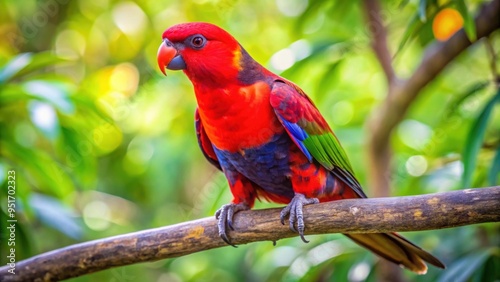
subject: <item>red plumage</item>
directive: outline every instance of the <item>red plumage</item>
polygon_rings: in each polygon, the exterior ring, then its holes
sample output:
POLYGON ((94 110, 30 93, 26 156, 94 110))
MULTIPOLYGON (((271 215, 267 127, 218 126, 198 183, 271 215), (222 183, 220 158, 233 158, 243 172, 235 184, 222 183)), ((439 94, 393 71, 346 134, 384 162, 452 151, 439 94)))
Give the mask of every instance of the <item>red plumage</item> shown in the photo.
MULTIPOLYGON (((158 52, 158 62, 163 73, 165 67, 171 69, 182 69, 193 84, 198 106, 195 117, 198 140, 205 157, 226 174, 233 197, 232 203, 224 206, 217 212, 219 235, 230 244, 226 228, 232 228, 232 215, 238 211, 251 208, 256 198, 263 198, 274 202, 288 204, 282 211, 281 221, 289 214, 290 229, 298 232, 304 241, 304 223, 302 217, 302 205, 348 198, 362 198, 366 197, 337 138, 309 97, 295 84, 269 71, 253 60, 250 56, 230 34, 215 25, 204 23, 187 23, 171 27, 163 33, 163 42, 158 52)), ((347 234, 349 238, 387 259, 418 273, 425 273, 427 269, 424 260, 441 268, 445 267, 439 260, 397 234, 347 234)))

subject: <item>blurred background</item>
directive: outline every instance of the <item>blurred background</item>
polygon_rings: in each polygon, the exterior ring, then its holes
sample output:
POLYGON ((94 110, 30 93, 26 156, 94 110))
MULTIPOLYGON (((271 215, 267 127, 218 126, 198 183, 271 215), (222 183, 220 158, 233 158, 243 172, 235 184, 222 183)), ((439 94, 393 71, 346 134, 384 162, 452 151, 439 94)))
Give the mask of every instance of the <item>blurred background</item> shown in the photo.
MULTIPOLYGON (((189 21, 206 21, 219 25, 235 36, 251 55, 265 66, 300 85, 315 102, 340 139, 367 194, 373 195, 366 180, 366 122, 372 112, 386 96, 386 79, 370 46, 370 34, 360 1, 276 0, 119 1, 57 0, 0 0, 0 183, 2 187, 0 211, 0 263, 6 264, 7 244, 7 171, 16 171, 16 260, 80 242, 212 216, 217 209, 232 199, 225 178, 205 160, 198 147, 192 119, 196 105, 191 84, 183 73, 170 71, 166 79, 156 67, 156 53, 164 30, 174 24, 189 21)), ((499 184, 500 156, 500 110, 495 104, 500 98, 491 65, 498 64, 499 34, 498 30, 489 39, 478 42, 459 56, 421 94, 393 135, 394 162, 391 177, 393 196, 414 195, 499 184)), ((233 248, 227 247, 177 258, 113 269, 77 278, 74 281, 376 281, 375 268, 379 259, 339 234, 308 236, 309 245, 296 238, 280 240, 275 248, 271 242, 261 242, 233 248)), ((393 54, 395 71, 403 77, 410 76, 422 58, 424 49, 437 40, 444 40, 465 23, 467 27, 483 1, 392 1, 381 1, 381 16, 388 29, 388 45, 393 54)), ((407 237, 445 262, 447 270, 429 269, 427 276, 417 276, 405 270, 404 277, 410 281, 492 281, 500 279, 500 224, 483 224, 444 230, 404 233, 407 237)), ((256 208, 276 206, 260 202, 256 208)))

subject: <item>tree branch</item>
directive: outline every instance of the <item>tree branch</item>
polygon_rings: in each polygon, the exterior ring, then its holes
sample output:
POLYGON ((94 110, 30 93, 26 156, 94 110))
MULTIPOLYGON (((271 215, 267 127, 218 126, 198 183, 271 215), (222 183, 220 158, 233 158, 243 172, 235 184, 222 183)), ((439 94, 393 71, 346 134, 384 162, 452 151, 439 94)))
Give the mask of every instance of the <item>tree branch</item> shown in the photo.
MULTIPOLYGON (((404 117, 408 109, 423 88, 435 78, 451 61, 472 44, 463 29, 458 32, 445 42, 437 42, 426 48, 422 61, 410 77, 402 80, 395 73, 391 63, 390 53, 387 46, 386 31, 381 20, 379 3, 375 0, 364 0, 364 7, 372 34, 372 47, 388 81, 388 89, 386 99, 382 104, 372 115, 367 123, 368 135, 368 165, 370 169, 368 173, 368 181, 371 185, 373 195, 380 197, 389 195, 391 165, 392 155, 390 141, 393 130, 404 117)), ((500 28, 500 0, 493 0, 482 8, 475 20, 477 38, 485 37, 500 28)), ((384 275, 394 275, 396 269, 381 270, 381 280, 402 280, 402 277, 390 277, 384 275)))
MULTIPOLYGON (((451 61, 472 44, 463 29, 462 29, 445 42, 437 42, 428 47, 420 64, 410 78, 391 85, 390 94, 381 107, 373 116, 369 123, 370 131, 372 132, 370 141, 371 153, 376 159, 380 152, 386 151, 392 131, 395 127, 403 118, 412 101, 417 97, 421 90, 441 72, 451 61)), ((479 14, 475 19, 477 38, 485 37, 489 35, 494 31, 500 28, 500 0, 494 0, 487 5, 483 6, 479 14)))
MULTIPOLYGON (((417 196, 390 198, 353 199, 330 202, 304 207, 305 222, 307 227, 306 234, 344 233, 368 233, 427 230, 453 227, 479 223, 500 221, 500 186, 487 188, 471 189, 417 196)), ((14 275, 8 273, 9 265, 0 268, 0 281, 58 281, 114 267, 181 256, 210 249, 227 246, 219 237, 215 219, 210 217, 179 224, 122 235, 78 244, 38 255, 16 263, 14 275)), ((234 226, 236 231, 231 231, 230 236, 234 244, 244 244, 260 241, 273 241, 298 235, 279 223, 280 208, 240 212, 236 214, 234 226)))
MULTIPOLYGON (((372 188, 374 196, 387 196, 390 185, 391 145, 390 139, 392 131, 403 118, 411 104, 417 97, 421 90, 439 74, 451 61, 472 44, 466 35, 465 31, 462 29, 445 42, 436 42, 428 47, 420 64, 408 79, 396 79, 389 84, 387 97, 379 108, 375 110, 367 124, 368 130, 368 160, 370 169, 368 182, 372 188)), ((494 31, 500 28, 500 0, 494 0, 483 7, 475 19, 477 39, 488 36, 494 31)), ((382 66, 387 63, 387 58, 377 55, 382 66)), ((385 38, 374 34, 373 40, 385 40, 385 38)), ((387 43, 373 43, 381 46, 387 43)), ((366 0, 366 4, 373 1, 366 0)), ((380 52, 375 49, 376 54, 380 52)))
POLYGON ((368 28, 372 34, 372 47, 379 61, 387 79, 389 84, 391 84, 397 79, 394 70, 392 66, 392 57, 390 54, 389 49, 387 45, 387 32, 381 17, 380 12, 380 5, 378 1, 374 0, 364 0, 364 9, 366 14, 367 20, 368 28))

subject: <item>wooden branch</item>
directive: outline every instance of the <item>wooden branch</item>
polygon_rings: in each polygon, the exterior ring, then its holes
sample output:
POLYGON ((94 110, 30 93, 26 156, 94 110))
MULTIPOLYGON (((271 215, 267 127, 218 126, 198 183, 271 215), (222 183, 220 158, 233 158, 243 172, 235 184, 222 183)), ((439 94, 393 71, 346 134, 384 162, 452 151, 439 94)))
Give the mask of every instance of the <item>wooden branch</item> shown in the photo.
POLYGON ((374 0, 364 0, 364 10, 366 14, 368 27, 372 35, 372 47, 381 65, 389 84, 391 84, 397 79, 392 64, 392 57, 390 53, 389 49, 387 45, 387 32, 381 17, 380 12, 380 5, 378 1, 374 0))
MULTIPOLYGON (((306 206, 304 210, 306 229, 306 234, 345 233, 368 233, 427 230, 453 227, 479 223, 500 221, 500 186, 495 187, 472 189, 416 196, 389 198, 351 199, 306 206)), ((0 281, 58 281, 114 267, 181 256, 210 249, 228 246, 218 236, 216 220, 212 217, 182 223, 78 244, 38 255, 16 263, 14 276, 8 272, 9 266, 0 267, 0 281)), ((244 244, 260 241, 276 241, 280 239, 297 236, 279 222, 280 208, 240 212, 235 215, 235 231, 231 231, 230 236, 234 244, 244 244)), ((228 251, 239 251, 228 248, 228 251)))

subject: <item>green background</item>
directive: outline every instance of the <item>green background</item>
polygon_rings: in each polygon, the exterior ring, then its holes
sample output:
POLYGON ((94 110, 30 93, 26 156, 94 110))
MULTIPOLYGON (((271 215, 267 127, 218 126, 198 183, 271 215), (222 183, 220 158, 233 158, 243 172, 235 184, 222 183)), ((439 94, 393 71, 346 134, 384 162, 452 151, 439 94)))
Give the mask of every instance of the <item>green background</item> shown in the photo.
MULTIPOLYGON (((231 33, 257 61, 301 86, 315 102, 341 141, 368 196, 373 195, 366 177, 368 171, 366 153, 367 131, 366 120, 386 96, 386 80, 370 44, 369 26, 365 20, 361 1, 278 0, 274 1, 208 1, 154 0, 138 1, 34 0, 14 1, 2 0, 0 4, 0 181, 2 188, 0 209, 1 265, 6 264, 8 230, 4 226, 7 221, 7 171, 16 171, 16 254, 18 260, 75 243, 212 216, 217 209, 232 199, 225 178, 205 160, 198 147, 194 131, 193 116, 196 105, 191 84, 181 72, 169 71, 166 79, 156 66, 156 53, 164 30, 173 24, 190 21, 206 21, 219 25, 231 33)), ((490 67, 492 60, 483 39, 465 51, 425 88, 391 138, 395 159, 390 173, 393 196, 415 195, 499 184, 500 156, 500 112, 495 104, 500 98, 490 67)), ((112 269, 70 280, 84 281, 376 281, 374 269, 379 259, 339 234, 307 236, 311 242, 305 245, 297 238, 280 240, 275 248, 267 241, 232 248, 228 247, 198 253, 179 258, 112 269)), ((409 281, 491 281, 500 279, 499 224, 482 224, 444 230, 404 233, 407 237, 445 262, 447 270, 430 269, 426 277, 403 271, 409 281)), ((481 1, 382 1, 381 16, 388 29, 388 44, 394 56, 393 65, 399 75, 409 77, 421 60, 425 49, 433 43, 432 22, 434 15, 444 7, 458 8, 467 21, 479 10, 481 1)), ((499 53, 499 31, 489 38, 494 50, 499 53)), ((276 206, 268 203, 258 203, 257 208, 276 206)))

